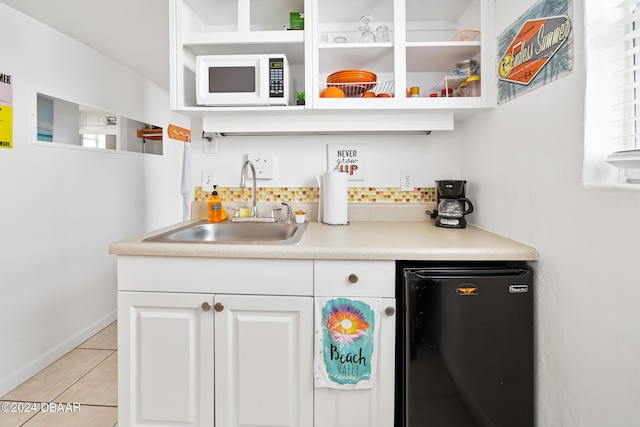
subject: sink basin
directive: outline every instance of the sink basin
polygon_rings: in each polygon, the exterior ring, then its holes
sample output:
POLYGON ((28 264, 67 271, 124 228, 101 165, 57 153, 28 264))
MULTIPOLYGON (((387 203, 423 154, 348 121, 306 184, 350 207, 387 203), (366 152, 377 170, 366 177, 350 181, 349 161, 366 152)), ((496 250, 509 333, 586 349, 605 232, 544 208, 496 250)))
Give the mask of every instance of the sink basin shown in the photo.
POLYGON ((216 223, 200 222, 145 239, 149 242, 190 243, 213 243, 236 244, 268 244, 291 245, 299 242, 308 223, 295 224, 273 223, 236 223, 228 222, 216 223))

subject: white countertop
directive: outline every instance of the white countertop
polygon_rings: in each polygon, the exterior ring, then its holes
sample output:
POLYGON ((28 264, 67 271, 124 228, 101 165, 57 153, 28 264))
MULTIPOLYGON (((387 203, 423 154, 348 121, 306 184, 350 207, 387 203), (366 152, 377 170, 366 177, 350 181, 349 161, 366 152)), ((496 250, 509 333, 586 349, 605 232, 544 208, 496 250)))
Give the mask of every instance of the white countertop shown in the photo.
POLYGON ((315 222, 310 222, 300 242, 295 245, 194 243, 159 243, 142 240, 200 220, 193 220, 184 222, 132 238, 114 243, 110 247, 110 253, 118 255, 235 258, 308 259, 381 260, 416 260, 535 261, 539 258, 535 248, 472 226, 462 229, 436 228, 431 221, 354 221, 346 226, 330 226, 315 222))

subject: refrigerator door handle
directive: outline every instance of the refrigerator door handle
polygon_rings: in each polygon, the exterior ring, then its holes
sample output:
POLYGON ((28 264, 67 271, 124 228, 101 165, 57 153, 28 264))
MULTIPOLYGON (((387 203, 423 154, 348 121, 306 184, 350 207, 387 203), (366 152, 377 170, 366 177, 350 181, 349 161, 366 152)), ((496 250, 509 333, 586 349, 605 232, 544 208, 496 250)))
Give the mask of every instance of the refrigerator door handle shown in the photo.
POLYGON ((405 277, 409 278, 411 275, 419 279, 448 278, 484 277, 490 276, 494 276, 498 277, 503 276, 510 276, 527 274, 529 270, 520 268, 514 268, 512 269, 462 269, 458 270, 440 269, 423 269, 417 270, 405 269, 405 277))

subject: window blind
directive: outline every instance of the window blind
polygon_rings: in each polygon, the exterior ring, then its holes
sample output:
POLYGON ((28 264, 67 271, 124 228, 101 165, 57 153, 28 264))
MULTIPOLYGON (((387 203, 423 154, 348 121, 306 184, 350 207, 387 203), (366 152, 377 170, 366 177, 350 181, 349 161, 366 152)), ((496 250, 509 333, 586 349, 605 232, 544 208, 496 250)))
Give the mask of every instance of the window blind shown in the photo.
POLYGON ((609 11, 613 34, 610 40, 608 48, 613 72, 608 80, 608 90, 611 102, 611 130, 613 151, 607 158, 607 162, 621 168, 640 169, 640 0, 623 0, 617 2, 609 11))

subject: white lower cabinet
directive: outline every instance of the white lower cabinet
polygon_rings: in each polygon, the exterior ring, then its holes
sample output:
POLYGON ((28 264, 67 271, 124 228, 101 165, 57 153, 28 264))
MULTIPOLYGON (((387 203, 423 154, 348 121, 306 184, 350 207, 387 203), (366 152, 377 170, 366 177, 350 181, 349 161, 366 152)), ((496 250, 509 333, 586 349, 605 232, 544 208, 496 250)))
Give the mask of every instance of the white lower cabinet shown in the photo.
POLYGON ((215 314, 215 341, 216 345, 215 366, 215 394, 216 426, 240 427, 257 426, 305 427, 313 426, 313 384, 312 380, 313 362, 313 298, 307 297, 216 295, 214 309, 220 311, 215 314))
POLYGON ((370 389, 348 390, 344 389, 316 388, 314 396, 314 427, 390 427, 394 425, 395 393, 395 331, 396 319, 395 280, 395 261, 318 260, 314 260, 314 295, 325 297, 380 298, 380 329, 378 339, 378 360, 375 386, 370 389))
POLYGON ((257 426, 307 427, 313 425, 312 351, 313 301, 312 297, 217 295, 202 294, 120 292, 118 296, 119 371, 119 426, 152 426, 169 425, 192 426, 257 426))
POLYGON ((119 426, 150 426, 169 425, 192 426, 214 426, 213 402, 214 398, 214 330, 212 310, 204 311, 202 305, 213 303, 213 295, 197 294, 130 292, 118 292, 118 398, 119 426))
POLYGON ((390 427, 394 426, 395 366, 395 315, 389 311, 387 315, 384 310, 390 308, 395 309, 395 298, 382 298, 383 312, 380 319, 379 347, 376 384, 374 388, 359 390, 341 390, 326 388, 316 388, 314 392, 314 427, 390 427))
POLYGON ((394 262, 350 261, 194 259, 186 258, 121 256, 118 260, 118 395, 119 427, 155 426, 230 427, 391 427, 394 423, 395 335, 394 262), (314 387, 314 296, 376 297, 381 299, 379 347, 376 386, 370 390, 339 390, 314 387), (242 282, 236 279, 237 271, 260 271, 260 280, 242 282), (220 280, 208 281, 211 271, 216 271, 220 280))

